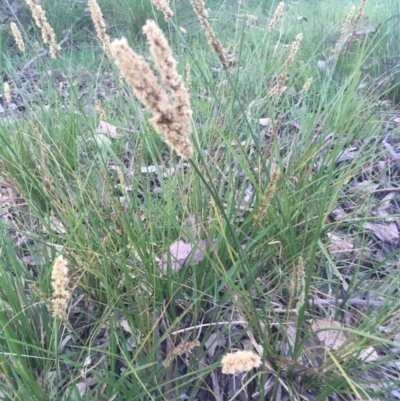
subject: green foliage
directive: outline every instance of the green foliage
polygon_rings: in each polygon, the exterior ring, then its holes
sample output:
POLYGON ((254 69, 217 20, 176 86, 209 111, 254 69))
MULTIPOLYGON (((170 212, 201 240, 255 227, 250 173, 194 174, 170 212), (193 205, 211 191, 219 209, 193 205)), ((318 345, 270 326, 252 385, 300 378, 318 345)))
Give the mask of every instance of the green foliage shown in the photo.
MULTIPOLYGON (((5 117, 0 120, 0 186, 7 190, 0 221, 0 390, 4 399, 61 400, 72 399, 169 400, 195 396, 202 389, 214 389, 217 381, 226 396, 228 379, 220 379, 220 361, 223 354, 245 346, 260 352, 265 368, 247 374, 238 388, 268 399, 278 399, 284 390, 286 399, 299 399, 310 394, 317 400, 356 394, 359 399, 384 398, 395 385, 393 378, 372 379, 374 371, 396 363, 394 335, 397 331, 398 287, 397 250, 391 250, 379 258, 369 249, 373 236, 365 224, 376 222, 375 208, 381 201, 361 185, 364 175, 374 170, 371 180, 384 187, 393 167, 374 173, 384 154, 379 141, 383 127, 379 100, 398 97, 396 55, 392 38, 396 19, 389 21, 374 35, 365 35, 335 61, 321 66, 331 55, 348 8, 317 1, 289 5, 275 31, 266 31, 277 2, 248 1, 243 5, 209 2, 211 23, 229 53, 234 56, 230 73, 223 70, 215 53, 210 48, 188 2, 170 1, 176 16, 169 22, 147 1, 99 1, 111 37, 127 36, 133 49, 150 59, 141 28, 147 18, 155 18, 166 33, 181 73, 186 78, 189 64, 195 156, 186 163, 177 159, 149 122, 149 116, 126 86, 118 87, 119 74, 112 62, 104 57, 84 2, 41 1, 60 39, 67 28, 76 47, 65 45, 61 60, 37 59, 33 66, 40 72, 32 85, 38 92, 27 91, 15 71, 34 57, 33 42, 41 37, 25 6, 16 16, 29 46, 25 56, 15 52, 10 38, 0 39, 0 44, 6 48, 4 78, 11 84, 16 110, 4 102, 5 117), (50 304, 52 293, 51 269, 54 258, 62 253, 68 261, 71 298, 66 322, 53 318, 50 304), (347 323, 348 348, 326 350, 312 329, 312 321, 325 317, 347 323), (175 272, 170 247, 182 240, 203 257, 175 272), (331 234, 347 236, 357 252, 351 257, 337 258, 331 248, 331 234), (162 364, 178 345, 199 339, 202 345, 174 359, 169 367, 162 364), (117 126, 118 137, 100 131, 96 100, 100 100, 108 123, 117 126), (304 36, 289 72, 283 69, 294 38, 301 31, 304 36), (380 359, 371 363, 357 359, 369 346, 379 351, 380 359), (287 75, 280 99, 268 94, 283 72, 287 75), (370 298, 378 305, 357 309, 350 301, 370 298), (347 209, 345 219, 331 218, 337 208, 347 209), (273 125, 281 114, 282 122, 272 143, 273 125), (376 85, 376 79, 390 70, 385 86, 376 85), (237 16, 246 13, 258 16, 257 23, 237 16), (300 93, 308 78, 314 78, 308 93, 300 93), (274 190, 269 191, 274 171, 278 172, 274 190), (220 342, 212 354, 209 341, 220 342), (396 65, 387 70, 385 62, 390 59, 396 65), (259 122, 269 117, 269 126, 259 122), (317 304, 332 299, 332 305, 317 304), (308 21, 296 19, 301 13, 308 21)), ((390 18, 371 4, 359 29, 369 29, 369 20, 390 18)))

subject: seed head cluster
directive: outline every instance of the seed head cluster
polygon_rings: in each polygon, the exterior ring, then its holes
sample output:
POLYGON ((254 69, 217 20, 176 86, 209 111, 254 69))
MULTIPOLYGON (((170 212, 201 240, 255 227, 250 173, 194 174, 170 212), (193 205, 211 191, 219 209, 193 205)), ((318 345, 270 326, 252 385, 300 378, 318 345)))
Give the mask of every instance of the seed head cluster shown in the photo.
POLYGON ((206 37, 210 46, 217 54, 225 69, 228 70, 229 66, 228 62, 225 56, 222 44, 216 36, 209 23, 208 18, 208 14, 205 8, 205 4, 204 4, 203 0, 190 0, 194 10, 198 16, 200 22, 205 32, 206 37))
POLYGON ((169 0, 152 0, 153 3, 159 11, 160 10, 164 14, 166 19, 168 18, 172 18, 174 14, 170 8, 169 4, 169 0))
POLYGON ((176 348, 169 353, 163 363, 164 366, 167 367, 169 366, 175 357, 187 353, 185 352, 190 352, 192 349, 200 346, 200 342, 197 340, 196 340, 189 342, 185 342, 176 347, 176 348))
POLYGON ((24 53, 25 51, 25 45, 23 40, 22 35, 17 25, 13 22, 11 22, 10 26, 13 36, 18 47, 21 52, 24 53))
POLYGON ((110 47, 110 39, 106 32, 106 27, 101 10, 96 0, 88 0, 88 4, 93 22, 96 30, 97 35, 103 45, 103 49, 106 54, 109 58, 112 58, 110 47))
POLYGON ((284 2, 280 2, 274 13, 273 18, 272 18, 268 27, 268 31, 272 31, 273 30, 280 19, 282 15, 283 11, 285 5, 284 2))
POLYGON ((357 14, 354 20, 353 25, 352 34, 350 40, 348 40, 346 44, 345 53, 347 52, 351 44, 355 39, 356 37, 356 33, 359 21, 364 13, 364 10, 367 3, 367 0, 361 0, 357 13, 357 14))
POLYGON ((153 72, 147 62, 130 48, 125 38, 113 41, 111 45, 112 55, 125 80, 132 88, 136 96, 153 115, 151 121, 157 132, 163 134, 168 145, 180 156, 188 160, 192 155, 193 151, 189 136, 191 132, 191 117, 192 113, 189 94, 183 83, 182 78, 176 71, 176 62, 162 31, 158 28, 154 21, 147 21, 143 30, 150 43, 150 49, 155 61, 155 65, 159 72, 163 86, 173 94, 174 102, 170 103, 166 90, 159 84, 157 76, 153 72))
POLYGON ((270 97, 276 95, 278 99, 282 93, 284 84, 286 82, 287 76, 288 71, 294 60, 296 54, 299 48, 300 43, 302 39, 303 35, 301 33, 296 36, 295 40, 292 45, 291 51, 290 51, 289 55, 284 64, 284 70, 280 76, 279 77, 278 82, 274 87, 270 89, 269 93, 270 97))
POLYGON ((221 361, 223 374, 233 374, 241 372, 247 372, 253 369, 261 366, 261 358, 255 353, 251 351, 239 351, 235 353, 230 353, 224 356, 221 361))
POLYGON ((26 2, 30 8, 34 19, 36 24, 41 30, 44 43, 48 44, 50 48, 50 54, 52 58, 58 58, 58 54, 62 48, 57 44, 54 31, 50 24, 48 23, 47 18, 45 12, 37 0, 26 0, 26 2))
POLYGON ((68 271, 67 262, 61 255, 56 258, 53 266, 51 275, 53 292, 53 296, 51 300, 52 310, 53 317, 64 319, 66 310, 70 297, 70 293, 67 289, 68 283, 68 271))
POLYGON ((313 78, 311 77, 309 78, 308 78, 306 82, 304 84, 300 92, 302 94, 303 94, 307 93, 310 87, 313 80, 313 78))
POLYGON ((4 96, 5 100, 8 105, 10 104, 12 99, 11 98, 10 86, 9 86, 8 82, 4 82, 4 96))
POLYGON ((344 22, 342 27, 340 36, 338 40, 335 45, 334 52, 334 58, 336 61, 338 57, 343 45, 342 43, 345 36, 351 23, 355 9, 354 5, 350 10, 344 22))

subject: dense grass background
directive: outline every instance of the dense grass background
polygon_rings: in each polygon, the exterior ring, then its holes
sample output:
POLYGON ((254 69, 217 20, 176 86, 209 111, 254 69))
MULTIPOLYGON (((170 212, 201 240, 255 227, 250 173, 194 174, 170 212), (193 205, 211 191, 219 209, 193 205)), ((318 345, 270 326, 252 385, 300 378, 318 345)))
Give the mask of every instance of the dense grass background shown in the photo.
POLYGON ((1 6, 0 62, 1 78, 11 86, 12 105, 1 99, 0 130, 1 219, 0 226, 0 398, 6 400, 46 400, 305 399, 394 399, 398 396, 399 306, 398 239, 395 229, 399 217, 396 155, 398 143, 397 110, 398 96, 398 1, 369 1, 357 30, 378 32, 361 36, 337 62, 326 64, 340 35, 341 26, 353 2, 304 1, 287 3, 282 19, 271 33, 267 29, 278 1, 208 1, 210 21, 233 63, 228 74, 210 48, 189 1, 170 1, 176 16, 167 22, 148 0, 99 1, 111 38, 126 36, 133 49, 152 62, 141 28, 148 17, 156 20, 166 35, 185 80, 189 64, 195 155, 189 162, 178 160, 148 122, 150 115, 135 98, 127 85, 119 88, 119 71, 103 53, 85 2, 41 1, 59 40, 69 34, 57 61, 43 55, 24 68, 35 56, 35 42, 42 40, 26 4, 12 12, 9 0, 1 6), (48 305, 52 295, 51 266, 60 253, 68 260, 71 298, 66 321, 53 318, 48 305), (261 354, 264 367, 239 376, 221 375, 221 356, 239 349, 251 349, 261 354), (191 244, 204 260, 174 272, 169 248, 179 240, 191 244), (270 95, 298 32, 304 36, 285 85, 287 89, 278 100, 270 95), (312 323, 323 319, 341 323, 348 342, 329 346, 338 334, 332 330, 318 331, 312 323), (177 346, 197 339, 202 345, 174 359, 168 367, 162 364, 177 346), (95 100, 100 100, 108 123, 117 127, 118 138, 97 130, 100 120, 95 100), (17 50, 8 26, 12 20, 21 28, 27 48, 23 55, 17 50), (265 195, 275 168, 278 173, 276 186, 265 207, 265 195), (281 114, 282 122, 273 141, 271 127, 281 114), (308 78, 314 78, 308 93, 299 93, 308 78), (379 356, 366 362, 365 349, 379 356), (267 117, 272 121, 268 127, 259 122, 267 117), (257 20, 239 16, 245 14, 256 16, 257 20))

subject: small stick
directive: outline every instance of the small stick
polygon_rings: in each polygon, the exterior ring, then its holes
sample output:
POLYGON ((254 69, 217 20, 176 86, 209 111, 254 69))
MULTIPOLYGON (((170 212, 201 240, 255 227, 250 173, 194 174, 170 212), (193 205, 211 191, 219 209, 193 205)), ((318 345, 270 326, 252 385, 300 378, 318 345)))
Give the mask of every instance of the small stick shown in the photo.
MULTIPOLYGON (((48 51, 43 51, 34 57, 21 69, 20 73, 24 72, 24 70, 28 69, 36 60, 42 57, 49 55, 51 53, 48 51)), ((67 30, 67 32, 63 39, 58 43, 58 46, 60 46, 69 40, 69 36, 71 32, 71 30, 67 30)))

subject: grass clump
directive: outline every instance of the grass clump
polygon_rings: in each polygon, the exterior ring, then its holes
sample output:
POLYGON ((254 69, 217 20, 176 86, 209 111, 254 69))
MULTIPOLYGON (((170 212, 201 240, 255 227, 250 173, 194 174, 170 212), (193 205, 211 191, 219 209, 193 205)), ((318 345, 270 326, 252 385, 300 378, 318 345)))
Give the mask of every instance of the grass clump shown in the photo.
MULTIPOLYGON (((89 1, 98 40, 95 50, 83 54, 74 47, 89 49, 94 42, 80 31, 81 42, 64 42, 55 61, 47 54, 33 56, 35 37, 21 30, 26 53, 11 53, 17 39, 8 46, 2 87, 0 131, 0 276, 0 390, 2 399, 64 400, 71 399, 127 400, 227 399, 394 399, 398 390, 398 268, 399 214, 397 198, 397 123, 389 113, 396 105, 386 99, 391 88, 381 86, 372 67, 383 59, 381 45, 388 37, 368 24, 387 20, 391 15, 373 14, 365 0, 360 3, 356 19, 343 8, 332 33, 317 17, 328 6, 320 1, 294 26, 293 7, 282 2, 267 10, 256 1, 234 6, 192 1, 191 24, 179 25, 180 1, 138 3, 137 18, 151 17, 132 46, 109 26, 111 15, 98 3, 89 1), (225 18, 236 23, 227 35, 221 27, 225 18)), ((118 2, 112 18, 130 35, 124 15, 117 16, 118 2)), ((44 1, 51 26, 58 11, 44 1)), ((14 24, 23 28, 16 13, 14 24)))

